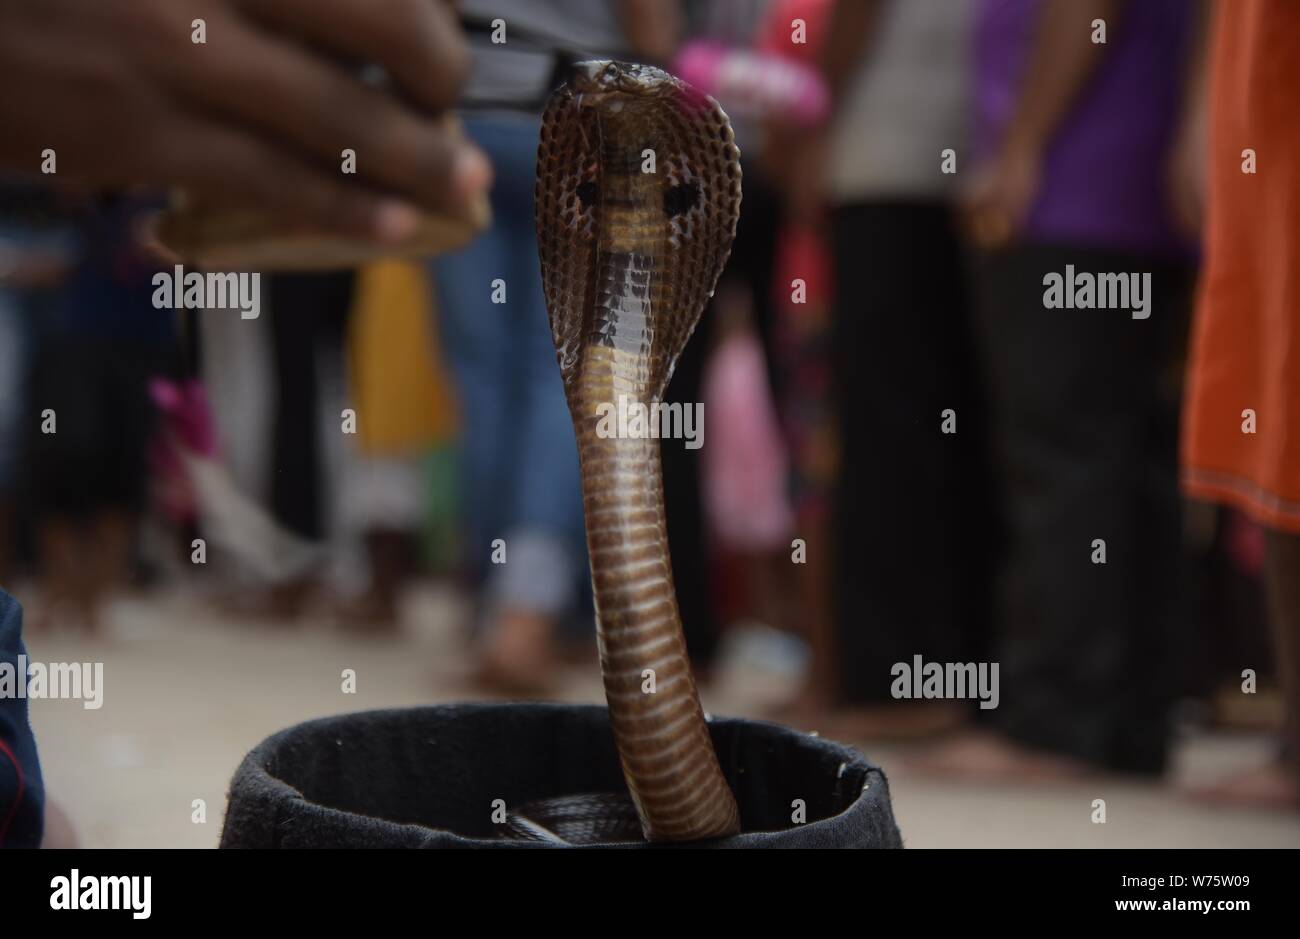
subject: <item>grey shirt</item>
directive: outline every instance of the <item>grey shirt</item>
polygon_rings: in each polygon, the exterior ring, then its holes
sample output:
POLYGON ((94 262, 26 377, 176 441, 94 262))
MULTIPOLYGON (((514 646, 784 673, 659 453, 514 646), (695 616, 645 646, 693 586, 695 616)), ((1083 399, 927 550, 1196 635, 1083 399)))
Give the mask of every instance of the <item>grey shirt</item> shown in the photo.
POLYGON ((942 198, 952 190, 958 176, 941 172, 941 151, 950 147, 958 153, 958 169, 962 168, 967 137, 969 32, 973 12, 971 0, 886 0, 860 66, 851 81, 833 134, 828 180, 832 201, 841 203, 881 197, 904 198, 942 198))
POLYGON ((618 0, 463 0, 459 6, 462 20, 469 29, 472 58, 471 70, 462 99, 465 108, 503 107, 532 110, 543 103, 561 55, 573 58, 628 58, 628 54, 618 0), (493 42, 494 21, 501 20, 504 28, 504 42, 493 42))

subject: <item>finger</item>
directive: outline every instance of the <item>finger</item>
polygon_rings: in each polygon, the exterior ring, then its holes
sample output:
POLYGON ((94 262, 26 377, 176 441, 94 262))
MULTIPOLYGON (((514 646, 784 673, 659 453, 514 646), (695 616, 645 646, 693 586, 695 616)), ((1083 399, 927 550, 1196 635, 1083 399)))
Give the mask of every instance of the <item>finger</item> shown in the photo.
POLYGON ((469 205, 490 183, 490 166, 480 152, 450 132, 444 121, 418 114, 391 95, 367 86, 355 75, 301 47, 246 24, 232 23, 221 43, 208 42, 200 68, 176 67, 173 77, 179 85, 179 95, 292 145, 322 168, 340 173, 343 149, 356 152, 356 174, 377 187, 389 189, 429 207, 457 215, 467 214, 469 205))
POLYGON ((404 202, 324 172, 277 147, 237 130, 211 122, 190 121, 172 125, 167 138, 184 142, 158 144, 157 157, 173 169, 176 183, 211 198, 255 207, 277 219, 390 243, 400 242, 414 233, 419 223, 419 211, 404 202))
POLYGON ((469 69, 470 52, 452 10, 438 0, 278 0, 272 3, 259 0, 244 5, 245 14, 290 35, 298 36, 355 61, 382 65, 414 104, 433 111, 445 110, 455 104, 469 69))

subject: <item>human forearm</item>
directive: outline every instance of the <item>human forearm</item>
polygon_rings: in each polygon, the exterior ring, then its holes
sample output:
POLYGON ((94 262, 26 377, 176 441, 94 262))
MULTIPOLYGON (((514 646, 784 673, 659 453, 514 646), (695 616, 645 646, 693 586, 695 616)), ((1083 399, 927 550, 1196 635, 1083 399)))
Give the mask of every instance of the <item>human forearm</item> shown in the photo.
POLYGON ((880 0, 836 0, 827 22, 827 33, 819 58, 819 67, 830 91, 833 111, 838 109, 853 76, 866 53, 878 19, 880 0))
POLYGON ((1003 142, 1008 148, 1042 151, 1105 55, 1106 44, 1093 41, 1095 19, 1104 20, 1108 31, 1114 30, 1126 0, 1047 0, 1037 27, 1028 66, 1022 80, 1019 100, 1003 142))

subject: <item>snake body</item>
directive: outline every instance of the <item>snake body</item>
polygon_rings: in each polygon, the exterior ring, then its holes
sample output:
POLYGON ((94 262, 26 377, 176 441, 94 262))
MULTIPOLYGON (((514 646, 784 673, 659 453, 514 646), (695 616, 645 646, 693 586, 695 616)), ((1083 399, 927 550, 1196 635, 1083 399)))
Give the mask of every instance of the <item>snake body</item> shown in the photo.
POLYGON ((536 190, 536 221, 545 298, 579 450, 589 553, 597 612, 600 661, 612 728, 624 775, 646 840, 677 841, 729 835, 739 830, 738 806, 716 758, 689 663, 674 589, 665 520, 658 438, 612 436, 600 430, 601 406, 617 407, 621 398, 647 406, 660 402, 676 362, 713 292, 734 238, 741 196, 739 155, 728 119, 718 104, 658 68, 602 61, 581 63, 570 81, 552 95, 542 121, 536 190))

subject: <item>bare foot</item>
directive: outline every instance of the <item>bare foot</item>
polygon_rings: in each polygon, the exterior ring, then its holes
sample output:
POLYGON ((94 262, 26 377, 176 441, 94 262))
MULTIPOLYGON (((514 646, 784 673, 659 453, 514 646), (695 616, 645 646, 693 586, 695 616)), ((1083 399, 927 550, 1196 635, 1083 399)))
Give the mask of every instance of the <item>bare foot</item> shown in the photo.
POLYGON ((398 603, 398 595, 402 583, 413 567, 411 538, 406 532, 377 530, 367 533, 367 545, 370 562, 371 584, 363 596, 337 603, 336 616, 344 627, 373 636, 396 636, 400 634, 400 613, 398 603))
POLYGON ((957 731, 966 721, 965 709, 950 702, 911 702, 904 704, 842 706, 834 709, 826 716, 818 729, 821 735, 832 739, 852 741, 879 740, 912 740, 957 731))
POLYGON ((1062 782, 1086 778, 1092 771, 1088 764, 1072 758, 1024 747, 996 734, 985 731, 969 731, 937 746, 928 753, 905 762, 906 770, 922 774, 992 782, 1033 783, 1062 782))
POLYGON ((539 695, 552 691, 555 666, 555 654, 552 637, 554 624, 550 617, 522 610, 507 610, 499 615, 484 640, 477 675, 479 683, 494 691, 514 695, 539 695))
POLYGON ((773 721, 807 731, 818 730, 829 718, 833 710, 832 696, 814 684, 809 682, 789 701, 774 706, 766 712, 765 717, 773 721))
POLYGON ((264 588, 243 590, 216 599, 215 606, 221 615, 238 620, 251 620, 281 626, 297 626, 316 590, 316 584, 309 580, 295 580, 279 584, 274 584, 264 588))
POLYGON ((1190 797, 1197 800, 1221 805, 1268 810, 1300 810, 1300 787, 1295 774, 1279 763, 1273 763, 1262 767, 1235 775, 1212 785, 1195 788, 1188 791, 1190 797))
POLYGON ((45 590, 25 604, 25 620, 24 631, 28 636, 70 634, 76 634, 89 638, 99 638, 101 632, 99 626, 98 609, 92 605, 88 607, 80 597, 54 595, 50 590, 45 590))
POLYGON ((340 625, 349 631, 373 637, 396 636, 401 634, 399 612, 395 598, 391 595, 372 590, 358 597, 339 601, 335 607, 335 616, 340 625))

